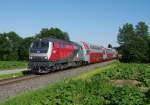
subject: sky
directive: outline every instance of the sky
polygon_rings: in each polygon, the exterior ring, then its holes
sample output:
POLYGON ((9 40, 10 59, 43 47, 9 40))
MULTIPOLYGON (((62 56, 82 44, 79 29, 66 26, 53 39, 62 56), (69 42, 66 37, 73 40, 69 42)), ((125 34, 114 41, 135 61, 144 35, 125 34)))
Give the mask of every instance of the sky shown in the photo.
POLYGON ((5 32, 14 31, 22 37, 27 37, 32 36, 40 32, 41 28, 46 28, 57 27, 64 31, 69 33, 70 39, 73 41, 84 41, 95 44, 106 46, 110 43, 114 46, 118 46, 117 41, 117 36, 119 27, 126 23, 131 23, 135 26, 139 21, 143 21, 150 26, 150 0, 0 0, 0 33, 5 32))

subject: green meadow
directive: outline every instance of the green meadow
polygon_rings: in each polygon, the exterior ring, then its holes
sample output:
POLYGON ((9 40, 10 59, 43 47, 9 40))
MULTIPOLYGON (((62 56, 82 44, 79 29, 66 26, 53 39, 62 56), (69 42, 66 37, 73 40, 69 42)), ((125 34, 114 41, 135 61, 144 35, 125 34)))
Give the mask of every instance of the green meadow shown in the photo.
POLYGON ((27 68, 27 62, 25 61, 0 61, 0 70, 12 69, 23 68, 27 68))

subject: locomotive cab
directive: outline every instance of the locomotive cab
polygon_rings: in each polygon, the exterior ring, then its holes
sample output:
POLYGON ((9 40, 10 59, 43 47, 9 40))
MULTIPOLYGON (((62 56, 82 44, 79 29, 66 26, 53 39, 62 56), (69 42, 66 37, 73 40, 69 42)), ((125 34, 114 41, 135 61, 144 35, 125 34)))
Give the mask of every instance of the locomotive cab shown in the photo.
POLYGON ((37 70, 41 72, 48 72, 49 67, 50 68, 48 60, 50 58, 51 52, 53 46, 52 42, 43 40, 37 40, 33 42, 30 47, 29 52, 29 68, 33 71, 37 71, 37 70))
POLYGON ((63 40, 52 38, 47 38, 43 39, 37 40, 32 43, 30 48, 29 51, 29 67, 33 72, 38 73, 47 73, 51 71, 67 68, 71 66, 75 66, 80 65, 83 60, 83 53, 81 47, 81 46, 74 42, 63 40))

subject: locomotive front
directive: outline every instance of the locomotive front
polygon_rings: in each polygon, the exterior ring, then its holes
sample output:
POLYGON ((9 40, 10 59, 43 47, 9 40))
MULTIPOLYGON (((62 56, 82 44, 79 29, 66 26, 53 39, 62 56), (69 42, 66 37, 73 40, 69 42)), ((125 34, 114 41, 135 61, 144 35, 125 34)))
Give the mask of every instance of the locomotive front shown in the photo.
POLYGON ((37 40, 32 43, 29 50, 29 67, 32 71, 37 72, 47 73, 51 66, 52 66, 51 62, 49 62, 49 58, 51 54, 52 46, 52 42, 51 42, 47 40, 43 40, 39 39, 41 40, 37 40))

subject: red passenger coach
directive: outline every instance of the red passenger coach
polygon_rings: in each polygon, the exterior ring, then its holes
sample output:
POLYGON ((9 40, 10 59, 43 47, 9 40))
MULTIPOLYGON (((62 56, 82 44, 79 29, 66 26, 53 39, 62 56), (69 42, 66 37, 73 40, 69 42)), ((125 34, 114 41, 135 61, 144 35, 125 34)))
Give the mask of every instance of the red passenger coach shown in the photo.
POLYGON ((105 56, 104 57, 105 59, 103 60, 111 60, 117 58, 117 51, 115 49, 111 48, 104 48, 105 55, 104 53, 105 56))
POLYGON ((95 45, 91 45, 90 43, 90 54, 89 52, 90 56, 90 62, 93 63, 99 62, 103 61, 103 54, 102 47, 95 45))
POLYGON ((111 49, 109 48, 106 49, 107 56, 109 60, 113 59, 113 53, 111 49))
POLYGON ((94 63, 103 61, 103 51, 101 46, 90 44, 85 42, 81 42, 80 45, 81 45, 84 52, 84 60, 88 62, 89 63, 94 63))

